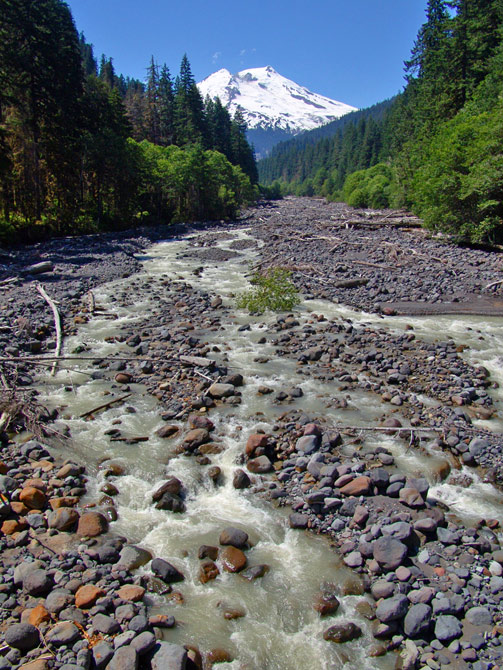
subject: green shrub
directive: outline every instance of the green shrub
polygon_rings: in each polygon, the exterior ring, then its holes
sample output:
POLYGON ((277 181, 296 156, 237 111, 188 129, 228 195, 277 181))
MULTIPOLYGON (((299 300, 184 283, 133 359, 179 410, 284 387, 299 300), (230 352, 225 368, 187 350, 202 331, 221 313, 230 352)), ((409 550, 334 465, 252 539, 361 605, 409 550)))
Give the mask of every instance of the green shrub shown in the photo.
POLYGON ((387 165, 381 163, 365 170, 360 170, 351 174, 346 178, 343 189, 343 197, 345 202, 350 206, 362 208, 368 207, 377 208, 385 208, 390 206, 390 202, 392 189, 393 175, 392 169, 387 165))
POLYGON ((282 268, 275 268, 267 270, 264 274, 255 273, 251 281, 252 288, 240 295, 237 300, 237 307, 241 309, 247 309, 251 313, 261 313, 268 310, 273 311, 289 311, 299 302, 300 298, 298 293, 294 285, 290 280, 291 272, 282 268))

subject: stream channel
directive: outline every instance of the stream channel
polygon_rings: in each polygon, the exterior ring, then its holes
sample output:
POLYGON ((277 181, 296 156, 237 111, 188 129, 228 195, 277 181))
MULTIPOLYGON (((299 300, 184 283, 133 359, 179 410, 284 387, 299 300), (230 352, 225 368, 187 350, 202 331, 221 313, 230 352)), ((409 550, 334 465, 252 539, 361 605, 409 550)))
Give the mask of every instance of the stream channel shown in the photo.
MULTIPOLYGON (((355 579, 323 537, 289 528, 287 510, 273 505, 250 490, 236 490, 232 484, 233 474, 249 434, 263 428, 268 433, 285 408, 271 401, 272 396, 257 395, 258 386, 265 384, 276 390, 300 385, 304 395, 294 403, 310 416, 323 415, 335 423, 372 426, 382 414, 381 398, 363 391, 350 393, 347 409, 326 408, 327 401, 336 391, 336 386, 296 375, 296 361, 275 357, 272 344, 259 344, 266 323, 277 318, 277 314, 254 317, 236 309, 224 315, 218 328, 194 331, 194 335, 221 350, 214 357, 245 377, 241 405, 223 405, 210 411, 217 438, 226 448, 210 458, 223 471, 222 485, 215 486, 195 459, 174 453, 177 440, 161 440, 155 433, 163 424, 159 402, 138 384, 131 384, 132 395, 123 406, 115 405, 91 421, 75 418, 104 402, 114 380, 93 378, 75 371, 75 367, 92 372, 84 361, 70 364, 73 370, 60 369, 56 377, 41 377, 41 402, 58 408, 72 434, 71 446, 60 448, 62 454, 85 464, 89 473, 88 500, 97 500, 104 480, 99 464, 106 457, 124 466, 126 474, 114 481, 120 492, 115 501, 119 517, 111 529, 171 562, 186 575, 180 587, 185 603, 168 605, 178 625, 165 633, 167 641, 196 644, 203 650, 224 648, 235 660, 217 667, 245 670, 281 670, 336 669, 349 659, 346 667, 382 670, 394 669, 395 659, 391 653, 381 658, 369 658, 368 649, 373 642, 369 624, 354 608, 365 596, 341 595, 341 606, 334 617, 321 619, 312 606, 315 597, 325 582, 338 584, 355 579), (238 575, 222 572, 217 579, 203 585, 199 580, 198 546, 217 544, 220 531, 229 525, 241 528, 249 534, 252 547, 246 554, 250 565, 267 563, 271 570, 262 578, 249 583, 238 575), (151 494, 168 474, 180 478, 187 492, 185 513, 179 514, 154 509, 151 494), (338 618, 357 622, 366 632, 360 640, 340 645, 324 641, 322 632, 338 618), (150 436, 148 441, 134 445, 110 441, 106 433, 119 421, 125 434, 150 436), (246 616, 229 621, 222 616, 222 606, 244 609, 246 616), (271 356, 266 366, 255 361, 257 356, 271 356), (238 328, 249 323, 252 329, 243 331, 238 328)), ((84 344, 87 356, 99 358, 132 353, 125 344, 108 341, 156 310, 156 295, 160 290, 176 299, 177 282, 189 283, 199 291, 221 295, 225 306, 233 306, 234 295, 248 287, 249 264, 257 257, 257 247, 245 249, 225 262, 204 261, 204 270, 194 274, 202 262, 192 252, 195 236, 152 245, 142 257, 144 273, 106 285, 95 291, 96 304, 114 316, 113 320, 96 312, 87 324, 79 325, 78 334, 65 340, 66 353, 84 344), (159 290, 141 291, 142 283, 159 290)), ((303 323, 315 313, 323 313, 327 319, 351 319, 355 328, 367 323, 399 332, 412 323, 417 337, 430 340, 451 338, 467 347, 463 355, 472 364, 485 365, 503 390, 503 320, 498 318, 458 317, 384 318, 363 313, 329 302, 314 300, 301 303, 296 317, 303 323)), ((479 518, 502 518, 503 498, 490 484, 477 480, 469 487, 431 480, 435 462, 442 456, 431 449, 429 454, 406 449, 403 441, 377 432, 365 440, 390 448, 399 467, 406 473, 431 477, 430 495, 444 502, 469 525, 479 518)), ((215 248, 228 249, 233 241, 252 239, 244 227, 221 237, 215 248)), ((498 418, 478 424, 500 431, 503 426, 498 418)), ((503 398, 501 390, 491 391, 498 410, 503 398)))

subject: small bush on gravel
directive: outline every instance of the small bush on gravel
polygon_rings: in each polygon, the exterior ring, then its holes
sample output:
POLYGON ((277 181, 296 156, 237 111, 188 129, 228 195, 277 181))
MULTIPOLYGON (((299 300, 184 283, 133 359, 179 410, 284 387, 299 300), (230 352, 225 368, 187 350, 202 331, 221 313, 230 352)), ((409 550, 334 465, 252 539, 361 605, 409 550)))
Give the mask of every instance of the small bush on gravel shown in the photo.
POLYGON ((262 274, 256 272, 251 281, 253 287, 237 298, 237 308, 246 309, 251 313, 261 313, 268 310, 273 311, 288 311, 298 304, 300 297, 294 285, 290 280, 291 272, 282 268, 273 268, 262 274))

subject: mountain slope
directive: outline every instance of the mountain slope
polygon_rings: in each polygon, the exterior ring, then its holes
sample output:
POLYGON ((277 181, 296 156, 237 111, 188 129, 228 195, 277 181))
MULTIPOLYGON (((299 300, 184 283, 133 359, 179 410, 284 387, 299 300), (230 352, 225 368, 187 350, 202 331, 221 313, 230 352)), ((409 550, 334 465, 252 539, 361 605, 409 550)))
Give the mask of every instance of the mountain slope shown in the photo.
POLYGON ((279 74, 271 66, 260 68, 247 69, 233 75, 227 69, 222 69, 208 77, 198 84, 202 96, 219 97, 223 105, 227 107, 232 115, 239 107, 250 131, 250 139, 255 142, 257 153, 265 153, 276 143, 304 131, 313 129, 335 120, 350 112, 355 111, 354 107, 312 92, 279 74))

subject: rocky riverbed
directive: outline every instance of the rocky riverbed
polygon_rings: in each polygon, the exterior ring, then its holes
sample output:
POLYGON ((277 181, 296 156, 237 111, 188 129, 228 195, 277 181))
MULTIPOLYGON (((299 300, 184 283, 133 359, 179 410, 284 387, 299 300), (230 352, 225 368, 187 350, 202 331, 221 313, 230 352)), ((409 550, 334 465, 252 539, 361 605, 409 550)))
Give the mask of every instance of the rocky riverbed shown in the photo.
MULTIPOLYGON (((380 326, 312 313, 281 315, 261 325, 260 337, 267 352, 256 363, 266 369, 271 358, 292 363, 295 377, 283 388, 262 384, 256 393, 267 398, 277 417, 270 429, 243 435, 241 461, 235 464, 233 483, 236 491, 247 489, 277 505, 291 507, 290 527, 326 535, 355 577, 352 584, 326 586, 312 605, 326 621, 325 641, 343 646, 363 634, 360 619, 331 620, 345 594, 368 594, 360 606, 359 617, 369 621, 374 640, 367 653, 376 658, 398 649, 397 668, 503 668, 503 563, 499 518, 483 518, 467 525, 430 494, 431 482, 459 477, 467 488, 479 476, 501 486, 503 475, 500 435, 478 425, 478 420, 492 421, 494 381, 485 366, 469 366, 455 340, 422 341, 411 327, 400 335, 380 326), (352 425, 333 426, 329 412, 348 409, 366 394, 382 408, 369 432, 352 425), (436 462, 429 478, 404 470, 387 443, 376 442, 376 434, 436 462), (304 409, 302 385, 307 381, 332 389, 325 397, 326 412, 304 409)), ((100 236, 54 242, 15 252, 5 258, 2 289, 1 334, 5 356, 21 358, 54 349, 52 313, 34 288, 38 280, 59 303, 67 336, 103 312, 87 293, 96 285, 139 272, 141 249, 168 234, 191 235, 185 258, 198 260, 192 279, 137 276, 112 297, 118 307, 131 310, 145 294, 156 308, 112 338, 123 349, 105 359, 89 354, 90 375, 112 382, 103 404, 134 392, 138 383, 158 400, 162 439, 176 444, 175 450, 198 465, 203 478, 221 486, 222 471, 213 461, 225 447, 213 424, 216 415, 246 401, 248 379, 230 365, 225 346, 212 344, 211 335, 234 321, 233 308, 221 300, 217 285, 211 293, 198 288, 197 279, 208 263, 225 264, 246 249, 257 249, 256 264, 288 266, 303 294, 389 315, 399 310, 398 303, 440 312, 457 308, 498 314, 498 285, 484 289, 501 276, 499 255, 485 251, 460 249, 426 237, 418 229, 345 227, 349 212, 339 206, 297 198, 248 211, 243 222, 193 229, 142 231, 142 237, 100 236), (26 267, 36 262, 53 263, 46 272, 31 274, 26 267), (248 226, 248 239, 235 239, 236 228, 248 226)), ((39 438, 20 446, 4 436, 1 488, 3 496, 1 614, 5 643, 0 668, 198 668, 232 660, 226 649, 187 649, 167 641, 176 621, 169 611, 152 610, 160 592, 183 598, 171 584, 185 577, 164 556, 152 560, 152 554, 107 531, 117 516, 114 500, 121 487, 121 468, 111 460, 103 463, 105 482, 98 498, 90 500, 84 466, 52 454, 53 431, 72 439, 64 411, 39 414, 39 438)), ((237 529, 223 529, 212 545, 200 547, 200 582, 212 582, 223 572, 242 572, 247 564, 248 539, 237 529)), ((168 475, 150 502, 167 514, 184 514, 188 495, 182 480, 168 475)), ((37 377, 25 361, 3 364, 4 386, 24 388, 25 404, 37 405, 37 377)), ((132 443, 150 437, 126 434, 119 420, 107 438, 132 443)), ((248 579, 262 579, 269 567, 251 563, 248 579)), ((19 399, 4 391, 6 404, 19 399)), ((72 355, 86 358, 85 346, 72 355)), ((244 336, 250 326, 237 324, 244 336)))

